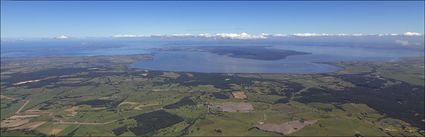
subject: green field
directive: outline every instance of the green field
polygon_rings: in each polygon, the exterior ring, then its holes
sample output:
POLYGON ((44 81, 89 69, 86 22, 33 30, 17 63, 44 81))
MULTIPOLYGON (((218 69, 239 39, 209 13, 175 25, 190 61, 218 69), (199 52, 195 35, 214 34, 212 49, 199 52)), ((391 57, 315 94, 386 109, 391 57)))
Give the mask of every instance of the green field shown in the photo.
POLYGON ((16 127, 26 130, 13 130, 2 127, 2 136, 33 135, 84 136, 249 136, 283 136, 287 134, 261 130, 254 125, 261 124, 280 124, 296 120, 317 120, 317 122, 295 131, 289 136, 352 136, 356 135, 371 136, 424 136, 423 117, 424 100, 419 98, 424 96, 424 69, 423 58, 409 58, 394 62, 330 62, 345 69, 339 72, 323 74, 233 74, 197 73, 152 71, 127 68, 128 63, 138 60, 149 59, 149 57, 141 55, 134 56, 47 58, 36 58, 32 60, 1 60, 1 121, 11 120, 12 116, 24 116, 39 115, 33 118, 23 118, 17 120, 33 122, 46 122, 33 128, 25 128, 25 124, 16 127), (236 98, 231 95, 233 91, 243 92, 247 98, 236 98), (237 106, 238 102, 248 104, 248 111, 239 111, 244 106, 237 106), (216 106, 227 103, 237 107, 221 108, 216 106), (416 104, 411 107, 403 107, 412 103, 416 104), (39 81, 18 84, 30 80, 39 81), (379 98, 379 102, 372 101, 379 98), (44 67, 32 67, 35 65, 44 67), (386 94, 392 94, 393 98, 386 94))

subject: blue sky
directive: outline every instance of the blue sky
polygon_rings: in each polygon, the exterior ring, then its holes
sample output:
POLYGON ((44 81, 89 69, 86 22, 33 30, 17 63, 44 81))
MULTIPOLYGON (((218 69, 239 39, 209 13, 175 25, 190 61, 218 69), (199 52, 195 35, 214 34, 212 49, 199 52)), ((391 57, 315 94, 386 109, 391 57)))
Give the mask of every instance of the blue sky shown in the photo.
POLYGON ((239 33, 244 32, 253 34, 266 33, 272 34, 281 33, 286 34, 312 32, 317 33, 343 33, 352 34, 356 33, 371 34, 415 32, 424 33, 424 1, 396 2, 331 2, 313 2, 309 1, 297 2, 270 1, 266 2, 195 2, 142 2, 128 1, 124 2, 112 1, 94 1, 90 2, 78 1, 71 2, 67 1, 46 2, 1 1, 1 37, 54 37, 60 35, 65 35, 75 37, 103 37, 118 34, 127 34, 142 35, 188 33, 194 34, 205 33, 239 33))

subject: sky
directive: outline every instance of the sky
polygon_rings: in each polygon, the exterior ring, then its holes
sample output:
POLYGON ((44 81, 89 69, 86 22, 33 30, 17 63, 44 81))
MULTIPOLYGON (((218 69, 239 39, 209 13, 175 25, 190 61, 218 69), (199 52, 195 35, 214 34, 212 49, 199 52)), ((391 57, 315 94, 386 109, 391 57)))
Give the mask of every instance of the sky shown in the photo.
POLYGON ((398 1, 365 2, 311 1, 294 2, 290 1, 268 1, 264 2, 256 1, 197 1, 176 1, 172 2, 168 1, 156 2, 126 1, 122 2, 115 1, 1 1, 1 38, 54 37, 63 35, 73 37, 107 37, 118 34, 127 35, 183 34, 218 33, 241 33, 258 34, 263 33, 274 34, 317 33, 374 34, 416 32, 424 34, 424 1, 410 1, 406 2, 398 1))

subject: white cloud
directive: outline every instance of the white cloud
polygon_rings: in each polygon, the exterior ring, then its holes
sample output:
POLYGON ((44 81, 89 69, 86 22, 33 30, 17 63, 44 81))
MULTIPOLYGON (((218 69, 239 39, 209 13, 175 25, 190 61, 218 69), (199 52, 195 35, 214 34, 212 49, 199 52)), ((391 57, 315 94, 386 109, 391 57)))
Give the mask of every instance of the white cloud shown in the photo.
POLYGON ((55 39, 68 39, 70 37, 63 35, 59 36, 53 38, 55 39))
POLYGON ((169 36, 176 37, 192 37, 195 35, 191 34, 185 33, 187 34, 172 34, 169 36))
POLYGON ((315 33, 296 33, 291 35, 302 37, 307 37, 318 36, 322 36, 327 34, 321 33, 323 34, 315 33))
POLYGON ((344 36, 347 34, 336 34, 320 33, 296 33, 292 34, 293 36, 306 37, 311 37, 326 36, 344 36))
POLYGON ((271 35, 267 33, 266 33, 261 33, 260 36, 266 37, 271 35))
POLYGON ((364 36, 364 34, 358 33, 356 34, 351 34, 351 36, 364 36))
POLYGON ((195 37, 214 38, 233 39, 241 39, 245 40, 250 39, 266 39, 269 34, 262 33, 261 35, 253 35, 246 33, 221 33, 213 34, 207 33, 203 33, 201 34, 170 34, 152 35, 147 35, 149 36, 141 35, 136 35, 124 34, 114 35, 111 37, 118 38, 129 38, 148 37, 189 37, 195 37))
POLYGON ((379 36, 398 36, 400 34, 390 33, 387 33, 383 34, 376 34, 379 36))
POLYGON ((349 34, 341 33, 337 34, 335 35, 337 36, 351 36, 349 34))
POLYGON ((285 37, 289 35, 285 34, 272 34, 272 36, 277 37, 285 37))
POLYGON ((406 32, 402 35, 409 36, 421 36, 421 33, 413 32, 406 32))
POLYGON ((114 35, 111 37, 118 38, 129 38, 150 37, 161 37, 168 38, 166 37, 181 38, 188 38, 192 37, 203 38, 226 39, 238 39, 242 40, 257 39, 266 39, 270 37, 285 37, 289 36, 306 37, 318 37, 327 36, 352 37, 373 36, 402 36, 400 35, 407 36, 421 36, 422 34, 414 32, 407 32, 403 34, 388 33, 382 34, 364 34, 360 33, 354 34, 338 33, 334 34, 322 33, 315 33, 309 32, 307 33, 296 33, 288 35, 289 34, 274 34, 262 33, 258 35, 251 34, 245 33, 211 33, 191 34, 187 33, 177 34, 167 34, 145 35, 140 35, 122 34, 114 35))
POLYGON ((143 35, 139 35, 125 34, 116 34, 118 35, 114 35, 111 37, 118 38, 131 38, 144 37, 148 37, 143 35))
POLYGON ((267 36, 263 34, 261 35, 253 35, 246 33, 218 33, 214 35, 216 36, 215 37, 219 38, 232 39, 240 39, 244 40, 251 39, 266 39, 267 37, 267 36))
POLYGON ((203 34, 198 34, 199 37, 206 37, 207 38, 214 37, 214 35, 209 33, 201 33, 203 34))

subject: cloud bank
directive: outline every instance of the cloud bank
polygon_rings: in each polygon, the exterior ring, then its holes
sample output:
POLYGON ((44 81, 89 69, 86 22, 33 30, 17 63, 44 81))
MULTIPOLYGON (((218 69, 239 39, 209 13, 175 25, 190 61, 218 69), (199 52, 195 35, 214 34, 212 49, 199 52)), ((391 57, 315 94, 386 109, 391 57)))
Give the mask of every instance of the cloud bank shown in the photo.
POLYGON ((258 35, 251 34, 245 33, 218 33, 212 34, 212 33, 190 34, 174 34, 152 35, 140 35, 122 34, 114 35, 111 37, 118 38, 131 38, 152 37, 171 37, 178 38, 182 37, 189 38, 191 37, 202 38, 227 39, 249 40, 254 39, 264 39, 276 37, 328 37, 332 36, 333 37, 337 36, 342 37, 351 37, 372 36, 422 36, 422 34, 421 33, 413 32, 406 32, 402 34, 388 33, 390 34, 348 34, 340 33, 336 34, 320 33, 315 33, 307 32, 309 33, 305 33, 283 34, 270 34, 262 33, 258 35))
POLYGON ((421 34, 416 32, 405 32, 404 35, 407 36, 421 36, 421 34))

